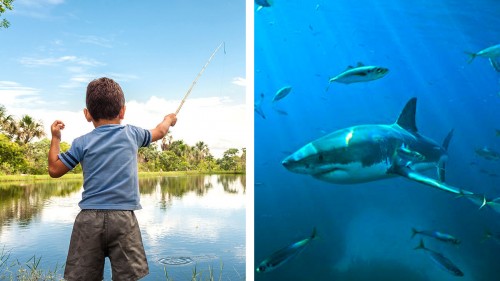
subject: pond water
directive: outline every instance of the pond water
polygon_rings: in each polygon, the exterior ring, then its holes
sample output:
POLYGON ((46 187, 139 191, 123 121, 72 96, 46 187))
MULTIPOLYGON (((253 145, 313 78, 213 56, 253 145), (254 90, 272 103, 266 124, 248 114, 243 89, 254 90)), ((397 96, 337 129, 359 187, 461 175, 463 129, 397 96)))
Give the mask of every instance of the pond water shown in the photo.
MULTIPOLYGON (((165 280, 165 266, 169 277, 175 280, 190 280, 194 268, 201 273, 204 281, 209 274, 209 267, 212 267, 216 280, 222 272, 222 280, 245 280, 245 175, 223 175, 195 176, 140 178, 140 187, 142 210, 136 211, 150 268, 150 274, 142 280, 165 280)), ((41 259, 39 267, 46 271, 55 269, 65 263, 73 222, 80 209, 77 204, 81 198, 82 181, 59 180, 48 183, 20 183, 0 185, 0 252, 10 253, 9 262, 18 260, 22 265, 34 256, 41 259)), ((109 260, 106 259, 105 280, 111 280, 109 260)), ((0 267, 0 273, 5 273, 6 266, 0 267)), ((61 275, 64 270, 58 269, 61 275)))

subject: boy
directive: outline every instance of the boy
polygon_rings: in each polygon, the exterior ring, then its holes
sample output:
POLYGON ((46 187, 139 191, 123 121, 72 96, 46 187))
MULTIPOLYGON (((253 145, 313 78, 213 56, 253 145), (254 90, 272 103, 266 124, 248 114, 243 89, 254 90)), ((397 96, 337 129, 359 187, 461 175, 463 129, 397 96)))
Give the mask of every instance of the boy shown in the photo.
POLYGON ((70 149, 65 153, 60 153, 61 130, 66 126, 62 121, 56 120, 51 126, 52 138, 48 157, 50 177, 61 177, 81 162, 84 177, 82 199, 79 203, 81 210, 75 220, 66 263, 64 277, 67 281, 76 280, 103 280, 104 263, 105 257, 109 257, 111 263, 113 280, 137 280, 147 275, 149 271, 138 224, 133 211, 141 209, 138 186, 137 155, 138 149, 164 137, 171 126, 175 125, 177 119, 175 114, 169 114, 152 131, 129 125, 120 125, 126 110, 124 97, 121 87, 111 79, 103 77, 90 82, 87 88, 86 99, 85 118, 95 126, 94 130, 74 140, 70 149))

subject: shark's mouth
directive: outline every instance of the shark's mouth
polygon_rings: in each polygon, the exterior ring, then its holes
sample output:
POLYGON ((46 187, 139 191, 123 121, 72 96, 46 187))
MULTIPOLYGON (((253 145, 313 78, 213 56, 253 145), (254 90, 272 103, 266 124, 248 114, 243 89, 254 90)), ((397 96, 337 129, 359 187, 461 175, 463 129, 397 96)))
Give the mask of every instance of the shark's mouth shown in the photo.
POLYGON ((347 174, 347 170, 343 168, 337 167, 331 167, 333 168, 324 169, 316 173, 312 174, 313 177, 320 178, 329 177, 333 175, 334 174, 338 174, 340 173, 347 174))

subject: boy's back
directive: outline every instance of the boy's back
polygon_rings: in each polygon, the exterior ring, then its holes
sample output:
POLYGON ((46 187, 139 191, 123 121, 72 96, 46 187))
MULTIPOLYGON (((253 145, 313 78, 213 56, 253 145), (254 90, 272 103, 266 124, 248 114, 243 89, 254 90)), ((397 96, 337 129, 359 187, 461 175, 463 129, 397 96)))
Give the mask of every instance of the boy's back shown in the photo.
POLYGON ((138 149, 164 137, 170 127, 175 125, 177 119, 175 114, 168 114, 152 131, 129 125, 121 125, 125 112, 125 100, 121 87, 110 78, 102 78, 91 81, 87 88, 85 116, 88 122, 92 122, 95 128, 93 131, 74 140, 68 152, 60 153, 61 130, 66 126, 62 121, 56 120, 51 127, 52 139, 48 157, 49 173, 52 177, 60 177, 81 163, 84 176, 84 190, 79 205, 82 210, 75 219, 64 275, 66 280, 102 280, 103 276, 105 256, 111 260, 113 280, 137 280, 148 274, 148 267, 139 226, 133 210, 141 209, 138 185, 137 156, 138 149))
POLYGON ((67 167, 74 168, 80 162, 82 166, 84 177, 84 189, 79 206, 83 209, 137 210, 141 208, 139 197, 137 173, 137 154, 138 148, 148 146, 151 140, 151 132, 135 126, 114 124, 99 126, 91 132, 74 140, 70 150, 60 155, 60 159, 67 167))

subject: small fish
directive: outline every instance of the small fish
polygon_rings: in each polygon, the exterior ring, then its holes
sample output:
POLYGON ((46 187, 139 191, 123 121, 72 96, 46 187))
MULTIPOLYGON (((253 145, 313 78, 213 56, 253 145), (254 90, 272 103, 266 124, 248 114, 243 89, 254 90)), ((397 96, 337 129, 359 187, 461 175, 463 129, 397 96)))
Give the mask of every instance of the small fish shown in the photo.
POLYGON ((496 136, 499 137, 500 137, 500 130, 498 129, 496 129, 496 136))
POLYGON ((264 95, 265 94, 261 93, 261 99, 257 102, 254 105, 254 111, 258 114, 263 118, 266 119, 265 115, 262 109, 262 104, 264 99, 264 95))
POLYGON ((484 57, 489 59, 490 63, 494 69, 498 72, 500 72, 500 44, 492 46, 491 46, 480 51, 475 53, 466 52, 470 57, 468 63, 471 63, 474 59, 475 57, 479 56, 484 57))
POLYGON ((464 197, 468 199, 473 203, 480 207, 478 208, 481 209, 484 207, 487 207, 498 213, 500 213, 500 197, 498 197, 494 199, 489 199, 484 195, 476 194, 466 191, 460 190, 458 195, 457 198, 464 197))
POLYGON ((256 271, 261 273, 263 272, 267 272, 271 271, 285 263, 300 254, 309 243, 311 241, 316 237, 316 228, 314 228, 312 233, 310 237, 303 239, 288 246, 277 251, 260 263, 256 271))
POLYGON ((487 240, 491 239, 496 242, 496 243, 500 245, 500 234, 496 233, 492 233, 490 230, 486 229, 484 233, 484 235, 482 241, 483 242, 487 240))
POLYGON ((292 87, 288 86, 284 86, 286 87, 283 87, 277 91, 273 99, 273 102, 275 102, 282 99, 288 95, 291 91, 292 89, 292 87))
POLYGON ((285 111, 280 109, 274 108, 277 113, 281 115, 287 116, 288 114, 289 113, 285 111))
POLYGON ((497 198, 490 200, 486 200, 486 201, 485 205, 492 209, 493 210, 498 213, 500 213, 500 197, 497 197, 497 198))
POLYGON ((476 205, 480 207, 478 208, 481 209, 485 206, 486 206, 489 201, 488 200, 484 195, 476 194, 460 189, 457 198, 461 198, 463 197, 467 199, 476 205))
POLYGON ((444 233, 437 231, 431 231, 425 230, 419 231, 414 228, 412 228, 412 238, 416 235, 418 234, 423 235, 434 238, 440 241, 457 245, 460 244, 460 240, 453 236, 449 234, 444 233))
POLYGON ((475 150, 476 155, 477 155, 488 160, 495 161, 496 161, 500 160, 500 153, 492 150, 491 149, 487 147, 483 147, 483 148, 475 150))
POLYGON ((272 3, 273 4, 271 0, 255 0, 256 5, 258 6, 257 11, 258 11, 264 7, 271 7, 272 3))
POLYGON ((426 248, 422 239, 421 238, 420 243, 417 247, 413 248, 416 250, 421 249, 427 252, 433 261, 433 262, 437 264, 439 267, 455 276, 464 276, 463 272, 454 264, 450 260, 440 253, 430 249, 426 248))
POLYGON ((352 83, 361 82, 365 82, 375 80, 384 77, 388 73, 389 69, 384 67, 376 66, 366 66, 361 63, 358 63, 357 67, 348 66, 347 70, 334 77, 328 80, 331 82, 336 82, 348 84, 352 83))

